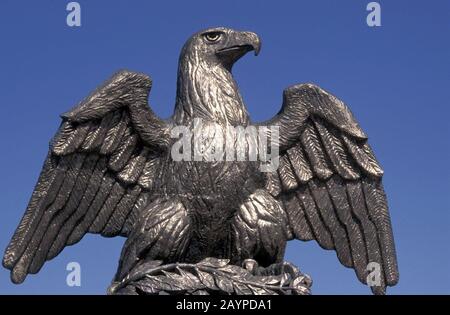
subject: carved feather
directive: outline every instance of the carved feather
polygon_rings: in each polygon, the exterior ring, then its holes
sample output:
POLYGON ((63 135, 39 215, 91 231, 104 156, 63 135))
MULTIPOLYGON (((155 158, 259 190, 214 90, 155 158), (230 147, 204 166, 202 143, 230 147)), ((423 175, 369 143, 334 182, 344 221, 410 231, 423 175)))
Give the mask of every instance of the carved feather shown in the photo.
POLYGON ((113 113, 109 113, 101 120, 100 124, 91 129, 85 140, 82 145, 82 150, 90 152, 99 148, 102 144, 104 140, 106 134, 109 128, 113 118, 113 113))
POLYGON ((367 143, 361 145, 357 144, 344 135, 343 138, 346 145, 348 149, 351 153, 353 155, 354 159, 363 170, 370 175, 380 177, 383 175, 383 171, 373 155, 369 146, 367 143))
POLYGON ((266 173, 266 178, 265 188, 274 196, 278 196, 281 192, 281 184, 277 171, 273 171, 275 172, 270 172, 266 173))
MULTIPOLYGON (((346 187, 347 194, 351 205, 353 213, 359 222, 364 233, 364 237, 368 263, 374 262, 383 266, 381 255, 377 229, 371 220, 369 216, 365 198, 363 192, 361 182, 347 182, 346 187)), ((385 282, 385 278, 383 274, 380 278, 380 282, 381 286, 371 288, 378 293, 383 294, 385 282)))
POLYGON ((358 278, 362 283, 366 283, 366 279, 367 275, 366 270, 368 262, 367 259, 366 247, 364 243, 364 238, 360 227, 358 223, 355 219, 351 209, 351 205, 347 197, 346 187, 342 180, 337 176, 332 176, 326 183, 327 190, 335 209, 339 222, 341 222, 347 234, 351 251, 353 264, 358 278))
POLYGON ((133 206, 142 190, 142 188, 138 185, 128 189, 126 194, 115 207, 114 213, 110 216, 109 220, 105 226, 102 230, 101 234, 105 236, 114 236, 118 234, 121 230, 129 214, 133 210, 133 206))
POLYGON ((138 139, 135 134, 131 134, 130 128, 126 133, 122 142, 112 155, 109 161, 109 165, 110 169, 116 172, 120 172, 129 160, 135 148, 138 139))
POLYGON ((86 158, 78 174, 73 188, 69 194, 69 198, 61 210, 58 211, 53 217, 39 245, 38 249, 31 265, 30 266, 30 273, 36 273, 44 263, 48 255, 50 249, 56 237, 60 232, 62 226, 77 208, 84 194, 99 157, 98 155, 92 155, 87 157, 86 158))
POLYGON ((363 189, 370 218, 374 223, 377 228, 379 240, 381 244, 381 250, 387 285, 395 285, 398 281, 398 269, 396 260, 395 245, 394 245, 392 229, 385 196, 384 191, 380 183, 374 182, 364 178, 363 183, 363 189))
MULTIPOLYGON (((47 261, 53 258, 60 253, 60 252, 64 247, 69 237, 77 225, 77 223, 81 220, 88 210, 101 185, 103 176, 107 170, 107 162, 105 157, 101 157, 98 161, 92 174, 88 181, 87 188, 84 194, 81 199, 80 203, 77 207, 76 211, 71 215, 69 219, 65 221, 57 236, 52 245, 47 256, 47 261)), ((67 243, 69 245, 74 243, 67 243)))
POLYGON ((304 131, 301 136, 301 140, 306 153, 314 171, 317 176, 321 179, 327 179, 333 174, 327 162, 325 152, 320 141, 318 134, 313 125, 310 122, 304 131))
POLYGON ((63 122, 57 135, 52 142, 51 147, 53 152, 57 155, 66 155, 74 152, 83 142, 87 135, 91 127, 91 123, 85 123, 77 126, 73 124, 68 121, 63 122))
POLYGON ((94 233, 100 233, 110 218, 116 207, 120 202, 126 191, 122 184, 117 181, 113 186, 110 192, 108 197, 104 202, 101 209, 96 216, 92 224, 89 228, 89 232, 94 233))
POLYGON ((126 184, 131 184, 136 183, 143 170, 144 166, 145 166, 148 153, 148 150, 145 146, 140 152, 140 153, 131 158, 120 173, 119 172, 118 177, 126 184))
POLYGON ((101 154, 110 154, 114 152, 120 143, 124 135, 126 129, 129 122, 128 116, 125 111, 121 111, 121 113, 117 115, 119 119, 118 123, 114 125, 111 129, 108 130, 101 148, 100 151, 101 154))
POLYGON ((142 210, 148 205, 149 195, 148 193, 141 193, 134 204, 132 209, 130 213, 128 215, 123 225, 122 229, 120 233, 122 235, 129 235, 142 210))
POLYGON ((294 172, 289 161, 287 156, 282 156, 279 161, 279 166, 278 171, 279 177, 281 180, 282 185, 284 189, 284 190, 289 191, 294 189, 298 186, 297 181, 295 177, 294 172))
POLYGON ((287 152, 289 159, 293 167, 292 167, 298 179, 301 183, 305 183, 309 181, 313 177, 313 173, 305 156, 302 149, 300 145, 296 145, 289 149, 287 152))
POLYGON ((348 158, 348 154, 345 149, 344 145, 340 139, 339 135, 336 134, 337 132, 327 127, 318 119, 314 119, 315 126, 319 132, 321 139, 329 158, 332 162, 335 169, 343 178, 348 179, 358 179, 359 175, 358 171, 352 166, 348 158))
POLYGON ((296 238, 306 241, 315 239, 310 226, 310 224, 306 216, 304 207, 301 202, 295 194, 291 194, 283 198, 283 204, 285 208, 288 215, 290 225, 296 238))
POLYGON ((334 247, 333 241, 329 231, 325 225, 313 198, 308 188, 309 187, 302 187, 297 193, 297 197, 302 204, 305 211, 306 216, 316 239, 321 247, 325 249, 333 249, 334 247))
POLYGON ((160 160, 152 154, 149 154, 146 161, 141 174, 138 180, 139 185, 141 185, 144 189, 149 190, 153 188, 155 181, 155 174, 159 174, 159 168, 160 160))
POLYGON ((317 206, 317 208, 325 225, 330 232, 339 260, 344 266, 353 267, 353 263, 351 253, 349 246, 349 241, 346 232, 337 217, 337 215, 325 185, 317 181, 310 181, 309 186, 312 196, 317 206))
POLYGON ((81 221, 79 222, 71 233, 67 241, 68 245, 76 243, 87 233, 90 226, 97 216, 105 201, 109 196, 112 188, 114 184, 114 180, 110 174, 106 173, 101 183, 100 187, 86 213, 83 217, 81 221))

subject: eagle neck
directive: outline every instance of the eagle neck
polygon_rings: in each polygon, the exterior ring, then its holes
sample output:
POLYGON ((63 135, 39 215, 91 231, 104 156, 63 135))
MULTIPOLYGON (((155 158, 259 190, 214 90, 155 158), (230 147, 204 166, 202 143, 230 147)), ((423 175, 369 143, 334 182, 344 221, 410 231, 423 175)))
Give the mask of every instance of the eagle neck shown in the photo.
POLYGON ((205 61, 201 61, 195 58, 185 58, 180 61, 178 72, 177 91, 174 119, 177 124, 188 124, 195 118, 199 118, 216 122, 220 124, 230 124, 234 126, 241 125, 246 126, 249 121, 249 116, 244 104, 236 83, 231 73, 219 64, 209 63, 205 61))

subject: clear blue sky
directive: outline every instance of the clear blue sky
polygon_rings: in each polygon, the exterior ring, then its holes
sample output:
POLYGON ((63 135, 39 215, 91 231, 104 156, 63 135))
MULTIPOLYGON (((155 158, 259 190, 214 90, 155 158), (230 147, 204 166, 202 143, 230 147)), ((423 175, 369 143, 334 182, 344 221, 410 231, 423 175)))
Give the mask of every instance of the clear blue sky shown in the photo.
MULTIPOLYGON (((185 40, 194 32, 210 26, 225 26, 259 33, 263 43, 261 54, 256 58, 249 54, 235 66, 234 72, 253 120, 268 119, 280 109, 282 89, 294 83, 313 82, 337 95, 349 105, 366 133, 385 171, 384 181, 389 200, 400 269, 400 283, 387 292, 397 294, 450 293, 450 213, 449 129, 450 51, 450 1, 380 1, 382 12, 382 27, 369 28, 366 23, 368 0, 317 1, 149 1, 79 1, 82 9, 82 27, 71 28, 66 25, 66 0, 23 1, 1 0, 0 5, 0 95, 1 113, 0 250, 4 250, 26 206, 47 152, 49 140, 59 125, 59 114, 69 109, 118 69, 125 68, 150 74, 154 82, 150 97, 151 106, 161 117, 168 117, 173 111, 178 53, 185 40)), ((106 239, 90 234, 77 245, 65 249, 56 259, 47 263, 39 274, 31 276, 20 286, 10 284, 8 271, 0 267, 0 293, 20 293, 103 294, 115 272, 123 239, 106 239), (66 264, 72 261, 80 262, 82 270, 82 286, 76 289, 66 286, 66 264)), ((316 243, 289 242, 286 257, 312 276, 314 294, 366 294, 370 291, 358 282, 353 272, 339 264, 334 252, 322 250, 316 243)))

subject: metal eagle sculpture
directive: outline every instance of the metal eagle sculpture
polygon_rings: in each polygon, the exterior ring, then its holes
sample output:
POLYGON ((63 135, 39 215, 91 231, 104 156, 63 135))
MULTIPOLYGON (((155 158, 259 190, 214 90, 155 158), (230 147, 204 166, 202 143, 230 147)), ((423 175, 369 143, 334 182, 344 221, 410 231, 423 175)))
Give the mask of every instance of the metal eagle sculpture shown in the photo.
MULTIPOLYGON (((193 35, 182 48, 179 62, 175 112, 168 120, 159 119, 147 104, 152 82, 147 75, 121 70, 72 110, 62 115, 62 124, 51 143, 48 155, 26 211, 4 254, 3 265, 10 270, 13 283, 22 283, 27 275, 37 273, 46 261, 55 257, 67 246, 79 242, 86 233, 126 237, 114 283, 138 281, 140 275, 160 270, 147 287, 151 294, 159 284, 166 291, 187 286, 191 289, 203 285, 203 293, 216 289, 222 292, 245 294, 273 293, 270 288, 253 284, 246 286, 223 275, 233 273, 247 279, 250 274, 270 284, 280 268, 289 267, 290 273, 302 274, 283 259, 287 241, 297 239, 305 241, 314 240, 324 249, 335 250, 342 265, 355 269, 358 280, 367 284, 368 263, 377 263, 380 267, 379 284, 370 287, 375 294, 384 294, 387 286, 396 285, 399 276, 390 218, 382 181, 383 172, 367 142, 367 137, 347 106, 334 96, 313 84, 294 85, 284 90, 281 110, 272 120, 256 124, 251 121, 231 71, 235 62, 249 51, 260 52, 260 39, 255 33, 238 31, 221 27, 206 30, 193 35), (274 126, 278 127, 279 168, 270 172, 262 172, 257 161, 175 161, 170 153, 175 140, 171 135, 171 129, 181 125, 194 129, 194 119, 202 119, 206 134, 210 122, 222 126, 274 126)), ((302 284, 309 285, 304 276, 302 284)))

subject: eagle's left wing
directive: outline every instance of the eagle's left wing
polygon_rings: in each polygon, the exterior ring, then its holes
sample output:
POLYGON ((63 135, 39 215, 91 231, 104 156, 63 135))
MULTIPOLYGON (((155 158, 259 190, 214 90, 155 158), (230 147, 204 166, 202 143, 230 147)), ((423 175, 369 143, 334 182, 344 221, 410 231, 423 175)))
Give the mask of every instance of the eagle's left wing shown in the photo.
POLYGON ((303 241, 316 240, 322 248, 336 250, 339 261, 345 266, 354 268, 360 282, 367 283, 368 270, 373 266, 368 263, 378 263, 381 273, 379 286, 372 286, 372 291, 377 294, 384 294, 386 286, 394 286, 398 281, 398 273, 394 243, 387 203, 381 181, 383 172, 367 142, 367 137, 361 129, 346 105, 335 97, 315 85, 309 84, 300 84, 284 90, 282 110, 271 120, 260 124, 266 126, 278 126, 280 157, 278 170, 268 174, 266 187, 283 205, 288 215, 292 236, 303 241))

